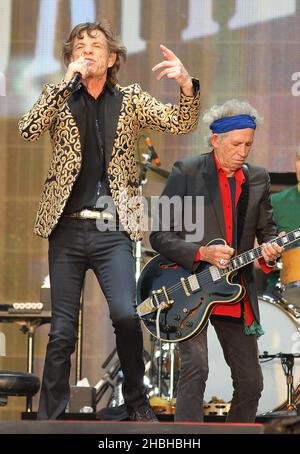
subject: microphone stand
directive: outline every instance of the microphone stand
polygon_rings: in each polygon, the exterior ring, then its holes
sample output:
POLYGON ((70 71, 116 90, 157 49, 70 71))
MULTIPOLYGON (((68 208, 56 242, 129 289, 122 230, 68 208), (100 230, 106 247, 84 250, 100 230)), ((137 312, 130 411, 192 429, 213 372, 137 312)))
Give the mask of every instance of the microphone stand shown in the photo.
MULTIPOLYGON (((134 253, 135 259, 135 274, 136 282, 137 282, 141 273, 142 263, 142 245, 141 241, 137 241, 136 243, 135 241, 135 249, 134 253)), ((142 186, 142 185, 146 184, 147 181, 146 176, 148 171, 152 164, 152 160, 150 156, 149 156, 142 168, 141 167, 139 178, 139 187, 141 190, 142 186)))
MULTIPOLYGON (((300 354, 283 353, 273 354, 268 354, 268 352, 263 352, 263 354, 259 355, 259 359, 271 360, 276 358, 280 358, 284 373, 286 378, 287 394, 287 399, 284 405, 287 412, 298 410, 295 403, 295 394, 293 391, 293 375, 294 359, 300 359, 300 354)), ((281 406, 279 410, 284 410, 281 406)))
POLYGON ((152 159, 149 157, 146 161, 144 165, 141 169, 139 179, 139 183, 140 187, 145 184, 147 183, 146 175, 148 171, 152 166, 152 159))
MULTIPOLYGON (((165 178, 169 176, 169 172, 158 168, 152 164, 153 158, 150 154, 146 161, 142 167, 141 167, 139 179, 140 189, 147 181, 146 177, 148 170, 152 170, 156 172, 165 178)), ((157 358, 158 361, 157 366, 157 383, 158 393, 159 397, 163 397, 163 348, 162 341, 159 339, 158 344, 159 354, 157 358)), ((170 361, 170 365, 169 390, 169 401, 173 400, 174 378, 174 365, 175 353, 174 355, 175 344, 171 344, 169 347, 170 361)), ((136 276, 136 281, 138 281, 141 272, 142 256, 142 250, 141 241, 135 242, 135 254, 136 276)), ((155 359, 155 347, 156 339, 151 338, 152 344, 152 360, 155 359)))
MULTIPOLYGON (((117 375, 120 370, 120 363, 118 358, 112 362, 113 359, 116 353, 116 347, 108 356, 102 365, 102 369, 106 369, 110 363, 110 367, 106 370, 103 378, 95 385, 96 393, 96 403, 97 405, 109 388, 111 389, 111 394, 108 402, 108 406, 112 398, 115 388, 116 384, 116 380, 117 375)), ((141 241, 136 241, 134 250, 135 262, 135 277, 137 282, 141 272, 142 260, 142 248, 141 241)), ((146 175, 148 170, 151 165, 151 161, 149 158, 141 169, 139 179, 139 187, 146 183, 146 175)))
MULTIPOLYGON (((108 356, 102 365, 104 369, 111 363, 110 367, 105 373, 104 377, 95 385, 96 391, 96 403, 98 404, 101 399, 107 390, 111 387, 112 395, 115 387, 115 379, 120 369, 120 363, 118 358, 111 364, 113 358, 116 353, 116 349, 114 349, 108 356)), ((135 262, 135 277, 137 282, 141 272, 142 260, 142 248, 141 241, 136 241, 134 250, 135 262)), ((151 160, 147 160, 147 161, 140 171, 139 182, 139 186, 141 189, 141 185, 146 183, 146 174, 148 169, 151 164, 151 160)))

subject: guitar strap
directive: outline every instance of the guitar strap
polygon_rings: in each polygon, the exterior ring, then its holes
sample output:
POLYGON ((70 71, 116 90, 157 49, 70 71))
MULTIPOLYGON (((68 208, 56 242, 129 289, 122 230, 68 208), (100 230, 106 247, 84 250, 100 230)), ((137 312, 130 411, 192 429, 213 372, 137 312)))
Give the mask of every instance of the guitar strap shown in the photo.
POLYGON ((239 251, 240 244, 243 232, 244 225, 248 206, 249 196, 249 172, 247 164, 243 164, 242 169, 245 177, 245 181, 242 187, 242 192, 239 199, 237 207, 237 225, 236 229, 237 235, 237 251, 239 251))

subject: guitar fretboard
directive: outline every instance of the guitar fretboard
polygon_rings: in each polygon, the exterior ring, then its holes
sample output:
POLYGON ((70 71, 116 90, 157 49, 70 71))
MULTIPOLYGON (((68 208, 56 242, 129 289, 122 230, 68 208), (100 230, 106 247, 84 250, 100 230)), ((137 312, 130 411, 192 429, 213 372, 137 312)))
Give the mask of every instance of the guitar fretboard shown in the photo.
MULTIPOLYGON (((253 261, 262 257, 262 247, 260 246, 246 252, 240 254, 236 256, 231 259, 229 265, 224 269, 219 269, 220 276, 224 276, 229 273, 236 270, 241 268, 253 262, 253 261)), ((299 228, 292 231, 281 237, 278 237, 268 242, 268 243, 273 244, 278 244, 279 246, 284 248, 294 242, 300 239, 300 228, 299 228)))

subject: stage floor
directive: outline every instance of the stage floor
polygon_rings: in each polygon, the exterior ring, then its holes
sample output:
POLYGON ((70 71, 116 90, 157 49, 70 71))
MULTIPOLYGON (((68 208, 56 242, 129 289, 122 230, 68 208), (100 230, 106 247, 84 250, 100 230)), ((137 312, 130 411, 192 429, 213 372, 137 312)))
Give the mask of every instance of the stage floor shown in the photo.
POLYGON ((235 424, 213 423, 184 423, 162 422, 157 423, 108 421, 61 421, 0 421, 0 434, 95 434, 99 435, 104 434, 156 434, 166 435, 179 434, 231 434, 261 434, 263 431, 263 424, 235 424))

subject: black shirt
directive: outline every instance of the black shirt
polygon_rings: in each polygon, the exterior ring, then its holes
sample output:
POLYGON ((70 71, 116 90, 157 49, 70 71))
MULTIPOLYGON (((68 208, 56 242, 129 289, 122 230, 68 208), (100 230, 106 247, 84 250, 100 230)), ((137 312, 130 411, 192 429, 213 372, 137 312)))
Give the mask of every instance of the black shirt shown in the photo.
MULTIPOLYGON (((86 129, 85 142, 82 152, 82 160, 80 173, 75 182, 70 196, 65 207, 64 214, 68 214, 76 212, 86 208, 95 208, 98 197, 103 194, 104 187, 106 188, 104 192, 107 193, 108 186, 106 181, 105 166, 105 106, 111 96, 113 96, 113 87, 107 82, 103 90, 96 100, 87 91, 83 84, 80 89, 80 94, 83 98, 84 110, 83 114, 86 118, 86 129)), ((79 127, 80 135, 82 132, 79 127)))

